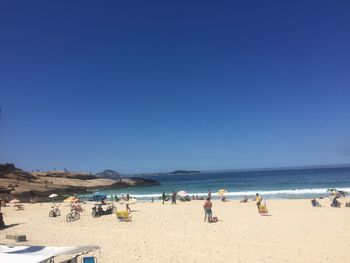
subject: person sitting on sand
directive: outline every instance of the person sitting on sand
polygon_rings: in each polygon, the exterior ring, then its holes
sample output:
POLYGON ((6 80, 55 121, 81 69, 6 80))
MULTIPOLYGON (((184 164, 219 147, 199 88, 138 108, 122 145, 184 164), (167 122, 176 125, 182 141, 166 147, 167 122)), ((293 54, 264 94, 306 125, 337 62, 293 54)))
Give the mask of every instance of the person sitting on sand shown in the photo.
POLYGON ((260 214, 260 207, 262 199, 262 197, 257 193, 256 192, 256 197, 252 200, 255 201, 256 201, 257 209, 258 207, 258 211, 260 214))
POLYGON ((321 207, 320 203, 315 199, 315 198, 311 200, 312 206, 315 207, 321 207))
POLYGON ((247 203, 248 202, 248 198, 246 194, 242 200, 240 200, 240 203, 247 203))
POLYGON ((338 196, 334 197, 332 202, 331 205, 332 207, 336 207, 340 208, 341 207, 341 203, 338 201, 338 197, 336 197, 338 196))
POLYGON ((227 197, 222 196, 221 202, 222 200, 222 202, 226 202, 229 201, 225 198, 227 197))
POLYGON ((212 203, 210 198, 208 197, 204 203, 203 207, 205 212, 204 221, 205 223, 206 221, 207 217, 208 218, 208 222, 211 222, 212 220, 212 203))

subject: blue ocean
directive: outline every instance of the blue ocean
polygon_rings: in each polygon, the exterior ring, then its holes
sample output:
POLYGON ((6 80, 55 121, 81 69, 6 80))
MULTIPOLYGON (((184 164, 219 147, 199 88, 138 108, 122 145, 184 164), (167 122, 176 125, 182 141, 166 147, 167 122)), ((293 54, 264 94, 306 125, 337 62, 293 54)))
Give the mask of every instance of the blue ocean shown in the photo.
POLYGON ((187 192, 189 196, 195 195, 202 196, 206 196, 210 188, 213 198, 219 198, 217 193, 219 189, 224 189, 228 192, 224 195, 230 199, 240 199, 245 195, 252 197, 257 192, 270 199, 291 199, 319 197, 324 197, 328 196, 327 189, 334 188, 345 191, 350 192, 350 167, 340 167, 338 168, 296 169, 271 170, 253 171, 215 172, 203 172, 199 174, 173 175, 149 176, 142 176, 158 180, 162 184, 157 186, 138 187, 115 189, 107 189, 102 191, 110 196, 119 196, 128 194, 141 200, 158 199, 163 191, 167 193, 183 190, 187 192))

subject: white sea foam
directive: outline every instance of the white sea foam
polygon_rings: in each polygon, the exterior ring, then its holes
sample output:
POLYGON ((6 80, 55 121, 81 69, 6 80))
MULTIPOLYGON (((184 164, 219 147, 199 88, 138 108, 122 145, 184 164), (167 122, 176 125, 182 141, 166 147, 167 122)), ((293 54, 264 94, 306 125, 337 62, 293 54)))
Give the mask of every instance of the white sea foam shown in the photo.
MULTIPOLYGON (((297 197, 298 195, 302 196, 303 195, 310 195, 315 194, 326 195, 329 188, 318 188, 314 189, 296 189, 274 190, 260 190, 246 191, 228 192, 224 195, 227 197, 231 196, 232 197, 241 197, 246 195, 249 196, 254 196, 257 192, 261 195, 269 196, 273 197, 274 196, 293 196, 297 197)), ((152 198, 159 198, 161 195, 161 193, 152 193, 150 194, 132 194, 133 197, 138 198, 148 199, 152 198)), ((207 192, 188 192, 188 196, 207 196, 207 192)), ((350 192, 350 188, 336 188, 346 192, 350 192)), ((218 193, 213 192, 211 196, 215 197, 219 196, 218 193)), ((112 197, 115 195, 110 195, 108 197, 112 197)), ((126 195, 126 193, 123 194, 126 195)))
MULTIPOLYGON (((295 195, 316 194, 327 194, 328 188, 318 188, 316 189, 297 189, 277 190, 272 190, 268 191, 260 190, 253 191, 235 192, 229 192, 224 195, 226 196, 235 196, 254 195, 258 193, 262 195, 295 195)), ((336 189, 344 191, 346 192, 350 191, 350 188, 338 188, 336 189)), ((214 192, 213 196, 218 196, 218 194, 214 192)))

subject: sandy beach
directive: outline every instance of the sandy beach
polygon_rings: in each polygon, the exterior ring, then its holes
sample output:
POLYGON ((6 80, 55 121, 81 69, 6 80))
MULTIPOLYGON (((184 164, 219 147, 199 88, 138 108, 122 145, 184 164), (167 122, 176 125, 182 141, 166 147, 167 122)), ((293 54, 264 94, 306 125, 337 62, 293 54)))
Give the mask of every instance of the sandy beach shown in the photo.
MULTIPOLYGON (((319 201, 324 206, 320 208, 311 207, 310 200, 272 200, 267 203, 271 216, 262 216, 257 213, 255 203, 251 201, 246 204, 241 204, 236 201, 227 202, 213 201, 213 214, 219 218, 219 222, 210 224, 203 222, 203 201, 180 202, 172 206, 169 202, 162 206, 161 202, 149 203, 138 203, 131 206, 133 222, 119 222, 114 215, 103 216, 99 218, 91 218, 91 212, 92 202, 82 205, 85 209, 80 220, 69 223, 65 222, 65 217, 69 210, 68 204, 62 203, 60 207, 63 214, 59 217, 53 218, 48 217, 51 204, 25 204, 25 210, 16 212, 12 206, 2 208, 6 224, 20 224, 0 231, 0 244, 15 244, 10 240, 5 239, 6 234, 26 234, 28 241, 24 244, 31 245, 64 246, 87 245, 97 245, 101 247, 100 252, 95 254, 100 262, 270 262, 347 262, 349 258, 350 236, 350 208, 345 208, 344 202, 350 200, 340 199, 343 204, 341 209, 330 207, 328 198, 319 201)), ((118 210, 124 210, 124 206, 117 204, 118 210)))

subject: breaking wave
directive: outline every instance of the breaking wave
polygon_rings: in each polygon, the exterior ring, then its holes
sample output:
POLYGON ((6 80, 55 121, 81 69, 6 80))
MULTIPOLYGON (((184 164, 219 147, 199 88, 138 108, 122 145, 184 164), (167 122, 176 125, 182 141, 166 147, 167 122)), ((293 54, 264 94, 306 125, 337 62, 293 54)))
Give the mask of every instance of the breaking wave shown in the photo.
MULTIPOLYGON (((245 191, 229 192, 225 193, 225 197, 241 197, 246 195, 249 196, 253 196, 257 193, 264 196, 270 196, 272 199, 275 195, 276 197, 291 196, 295 196, 296 199, 298 196, 319 195, 324 195, 324 196, 328 194, 328 188, 317 188, 315 189, 296 189, 274 190, 257 190, 245 191)), ((133 197, 138 198, 145 199, 152 198, 159 198, 161 195, 161 193, 151 193, 149 194, 132 194, 133 197)), ((188 196, 207 196, 207 192, 188 192, 188 196)), ((350 188, 336 188, 346 192, 350 192, 350 188)), ((214 197, 219 197, 218 193, 213 192, 212 195, 214 197)), ((109 197, 113 197, 112 193, 109 197)), ((117 195, 120 196, 120 193, 117 195)))

